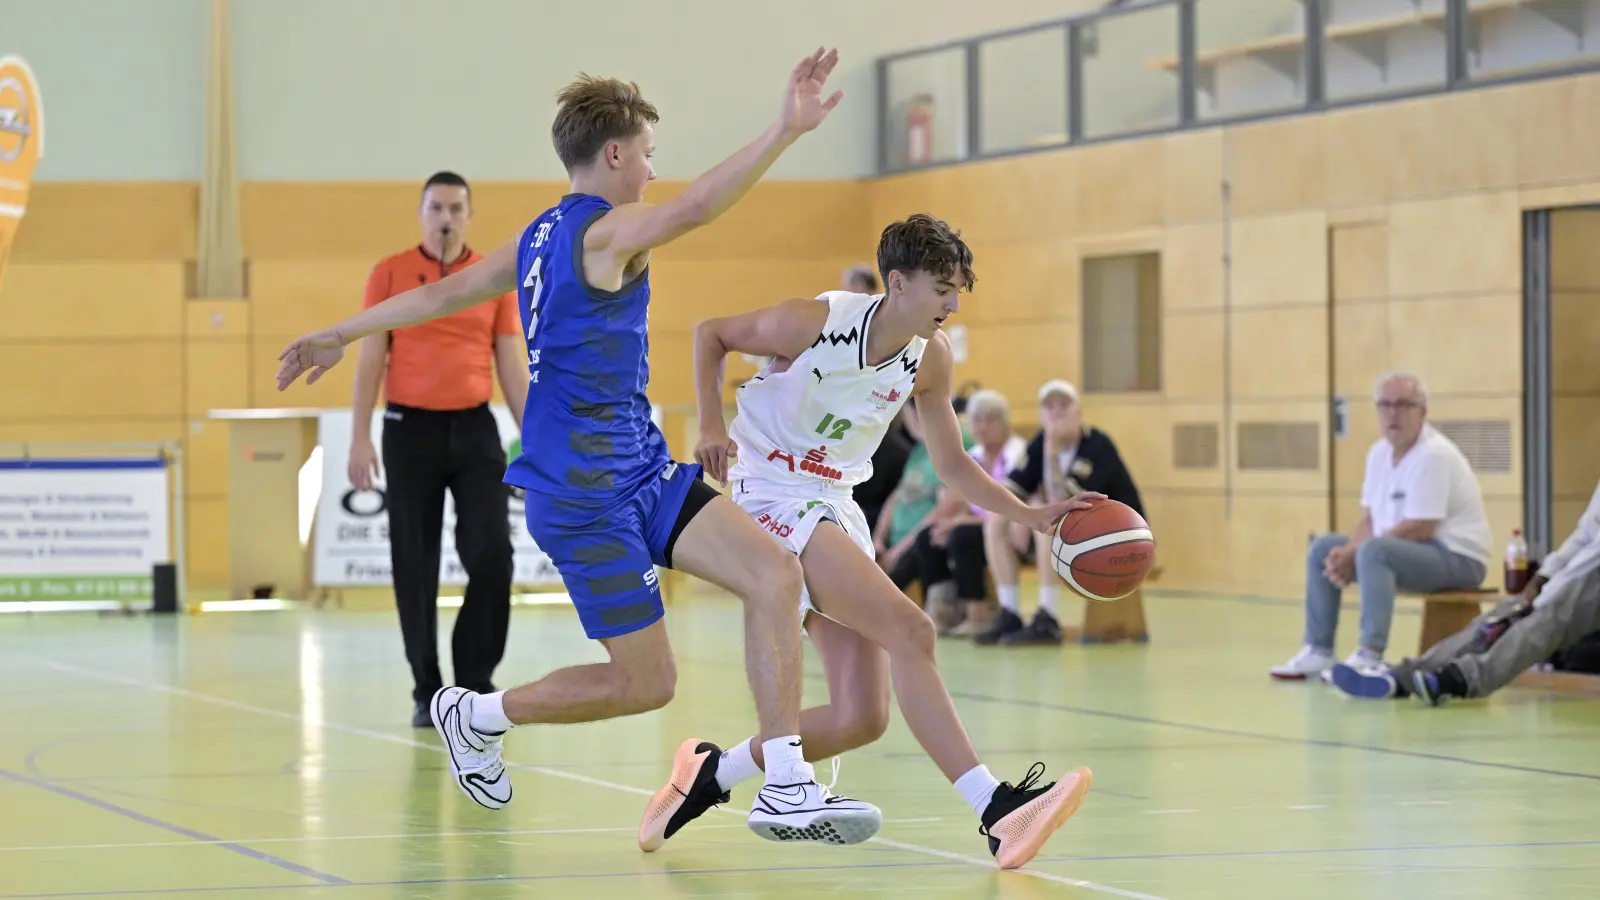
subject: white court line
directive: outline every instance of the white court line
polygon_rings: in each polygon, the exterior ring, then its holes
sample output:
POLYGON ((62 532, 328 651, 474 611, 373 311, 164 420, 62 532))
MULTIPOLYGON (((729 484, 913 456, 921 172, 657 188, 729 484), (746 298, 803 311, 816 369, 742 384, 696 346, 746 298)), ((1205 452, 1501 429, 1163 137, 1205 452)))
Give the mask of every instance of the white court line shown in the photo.
MULTIPOLYGON (((543 836, 558 836, 612 833, 633 833, 637 828, 625 827, 604 827, 600 828, 512 830, 360 835, 296 836, 221 840, 199 840, 27 846, 0 846, 0 852, 35 852, 68 850, 124 849, 229 844, 311 843, 343 841, 425 839, 464 837, 543 836)), ((938 817, 921 818, 885 819, 884 824, 925 823, 943 821, 938 817)), ((696 830, 742 828, 746 825, 728 823, 697 826, 696 830)))
MULTIPOLYGON (((446 748, 374 730, 309 719, 301 715, 232 700, 183 688, 80 667, 53 660, 42 660, 50 667, 84 676, 118 683, 290 721, 363 736, 399 745, 444 753, 446 748)), ((1168 900, 1157 896, 1026 868, 1011 870, 999 870, 994 860, 954 853, 874 836, 870 842, 906 851, 959 862, 999 872, 1006 871, 1047 881, 1138 900, 1168 900)), ((651 798, 654 791, 556 769, 506 761, 505 766, 651 798)), ((722 812, 744 816, 740 811, 717 809, 722 812)))

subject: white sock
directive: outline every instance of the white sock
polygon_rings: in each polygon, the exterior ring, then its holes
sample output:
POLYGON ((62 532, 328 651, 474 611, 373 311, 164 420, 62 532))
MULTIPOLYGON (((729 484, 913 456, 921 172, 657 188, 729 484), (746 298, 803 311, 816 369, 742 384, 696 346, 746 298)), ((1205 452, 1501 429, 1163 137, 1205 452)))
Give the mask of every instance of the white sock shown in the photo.
POLYGON ((804 760, 801 738, 796 734, 765 741, 763 747, 766 774, 765 783, 781 785, 805 783, 815 780, 813 767, 804 760))
POLYGON ((488 694, 481 694, 474 698, 469 724, 474 731, 486 735, 499 735, 509 730, 514 725, 505 714, 503 708, 504 691, 488 694))
POLYGON ((724 752, 720 757, 715 777, 721 791, 730 791, 735 785, 763 774, 760 766, 754 761, 751 746, 752 739, 747 739, 736 746, 724 752))
POLYGON ((996 589, 1000 606, 1004 609, 1020 616, 1020 585, 997 585, 996 589))
POLYGON ((974 811, 980 816, 989 804, 996 789, 1000 782, 990 773, 986 766, 980 764, 963 775, 956 781, 954 786, 974 811))
POLYGON ((1039 609, 1048 613, 1059 622, 1060 618, 1057 609, 1058 592, 1054 587, 1041 585, 1039 595, 1039 609))

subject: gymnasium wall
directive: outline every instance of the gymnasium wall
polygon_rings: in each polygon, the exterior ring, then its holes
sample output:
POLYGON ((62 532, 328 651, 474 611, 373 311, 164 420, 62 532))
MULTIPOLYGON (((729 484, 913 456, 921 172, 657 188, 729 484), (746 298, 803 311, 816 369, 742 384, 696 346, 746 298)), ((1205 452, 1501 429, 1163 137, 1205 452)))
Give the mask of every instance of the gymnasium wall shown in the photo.
MULTIPOLYGON (((978 379, 1029 411, 1037 385, 1051 376, 1083 381, 1081 265, 1085 258, 1154 251, 1161 255, 1160 391, 1087 394, 1086 414, 1118 441, 1142 487, 1161 543, 1166 587, 1299 595, 1308 535, 1355 519, 1365 451, 1378 434, 1370 393, 1376 376, 1390 368, 1415 369, 1430 383, 1433 419, 1474 435, 1486 467, 1479 473, 1498 545, 1521 520, 1521 211, 1600 200, 1600 127, 1589 113, 1600 99, 1600 78, 1588 76, 949 167, 884 179, 869 185, 873 222, 927 209, 962 227, 977 253, 978 290, 963 307, 971 355, 957 377, 978 379), (1331 434, 1330 394, 1348 397, 1349 431, 1338 439, 1331 434)), ((1555 415, 1589 423, 1600 420, 1575 406, 1594 399, 1574 396, 1555 415)), ((1572 460, 1584 445, 1573 434, 1557 457, 1572 460)), ((1559 488, 1571 506, 1583 477, 1559 488)), ((1589 276, 1572 274, 1567 286, 1594 284, 1589 276)))
POLYGON ((1575 209, 1559 211, 1551 216, 1551 301, 1552 311, 1551 366, 1553 431, 1552 440, 1552 537, 1558 542, 1572 532, 1600 481, 1600 381, 1600 365, 1596 365, 1595 352, 1600 346, 1600 253, 1600 209, 1575 209))

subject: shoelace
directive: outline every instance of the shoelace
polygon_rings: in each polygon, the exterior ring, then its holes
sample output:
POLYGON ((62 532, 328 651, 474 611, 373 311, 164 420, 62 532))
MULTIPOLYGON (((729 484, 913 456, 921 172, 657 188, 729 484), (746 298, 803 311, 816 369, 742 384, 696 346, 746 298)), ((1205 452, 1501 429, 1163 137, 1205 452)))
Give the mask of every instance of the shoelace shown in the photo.
MULTIPOLYGON (((1042 777, 1046 766, 1041 762, 1036 761, 1030 768, 1022 781, 1014 787, 1007 782, 1002 782, 1000 786, 1010 789, 1016 794, 1021 794, 1033 790, 1042 777)), ((988 826, 980 822, 978 833, 986 837, 990 835, 988 826)))

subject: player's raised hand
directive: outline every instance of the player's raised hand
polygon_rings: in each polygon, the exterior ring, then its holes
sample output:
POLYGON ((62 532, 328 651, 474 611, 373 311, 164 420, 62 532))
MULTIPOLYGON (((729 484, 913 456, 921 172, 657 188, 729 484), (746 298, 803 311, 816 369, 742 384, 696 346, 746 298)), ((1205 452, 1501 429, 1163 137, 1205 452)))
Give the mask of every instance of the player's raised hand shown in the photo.
POLYGON ((726 484, 730 460, 738 454, 737 446, 724 431, 720 432, 703 431, 694 453, 696 462, 703 466, 706 474, 714 480, 726 484))
POLYGON ((786 90, 781 120, 786 131, 796 135, 815 129, 839 103, 843 95, 843 91, 836 91, 824 100, 822 92, 829 76, 839 61, 837 49, 824 50, 820 47, 799 63, 791 73, 786 90))
POLYGON ((1071 511, 1091 508, 1093 501, 1109 499, 1104 495, 1096 492, 1084 492, 1064 501, 1039 507, 1031 508, 1032 517, 1025 523, 1035 531, 1046 534, 1050 534, 1059 520, 1071 511))
POLYGON ((295 382, 301 374, 310 371, 305 381, 308 385, 314 383, 329 369, 338 363, 344 355, 344 341, 335 329, 331 328, 308 334, 296 339, 279 357, 280 367, 277 377, 277 389, 282 391, 295 382))

